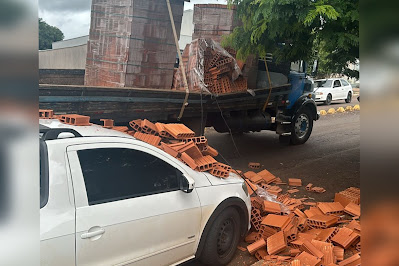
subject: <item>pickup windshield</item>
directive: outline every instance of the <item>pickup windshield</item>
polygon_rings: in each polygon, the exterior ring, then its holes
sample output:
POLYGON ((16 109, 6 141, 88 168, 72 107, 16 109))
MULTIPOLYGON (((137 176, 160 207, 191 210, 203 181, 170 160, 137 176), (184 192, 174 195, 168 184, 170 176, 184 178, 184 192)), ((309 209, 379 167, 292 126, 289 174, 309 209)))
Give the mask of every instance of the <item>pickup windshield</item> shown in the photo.
POLYGON ((322 80, 320 81, 315 81, 315 87, 319 87, 330 88, 332 85, 332 80, 322 80))

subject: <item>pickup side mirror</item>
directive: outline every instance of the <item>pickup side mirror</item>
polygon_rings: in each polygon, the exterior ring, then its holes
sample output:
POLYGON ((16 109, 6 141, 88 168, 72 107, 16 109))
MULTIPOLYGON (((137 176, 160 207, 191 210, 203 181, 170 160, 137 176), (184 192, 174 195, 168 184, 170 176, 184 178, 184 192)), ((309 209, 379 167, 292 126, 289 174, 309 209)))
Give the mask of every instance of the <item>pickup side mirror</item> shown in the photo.
POLYGON ((179 178, 179 189, 184 192, 187 193, 191 193, 193 191, 194 187, 194 180, 191 179, 193 178, 186 178, 182 173, 179 178))

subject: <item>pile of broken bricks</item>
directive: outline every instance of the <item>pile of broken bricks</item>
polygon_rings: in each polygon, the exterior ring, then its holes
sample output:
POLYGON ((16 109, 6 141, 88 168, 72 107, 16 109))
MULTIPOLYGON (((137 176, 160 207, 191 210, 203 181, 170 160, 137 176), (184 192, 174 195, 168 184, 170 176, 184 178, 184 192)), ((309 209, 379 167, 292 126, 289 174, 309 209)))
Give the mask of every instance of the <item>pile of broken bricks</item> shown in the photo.
MULTIPOLYGON (((247 187, 251 195, 252 208, 251 215, 251 229, 245 239, 247 251, 260 261, 255 265, 290 265, 294 266, 345 265, 360 265, 360 231, 360 189, 352 187, 335 194, 334 202, 313 202, 306 198, 296 199, 291 196, 298 191, 297 187, 303 186, 301 179, 288 179, 289 188, 284 194, 278 185, 286 184, 265 169, 257 173, 250 171, 241 174, 246 178, 247 187), (274 199, 264 197, 265 191, 270 195, 275 195, 274 199)), ((308 192, 323 193, 325 189, 310 184, 305 187, 308 192)), ((248 166, 253 169, 259 169, 254 167, 251 162, 248 166)))

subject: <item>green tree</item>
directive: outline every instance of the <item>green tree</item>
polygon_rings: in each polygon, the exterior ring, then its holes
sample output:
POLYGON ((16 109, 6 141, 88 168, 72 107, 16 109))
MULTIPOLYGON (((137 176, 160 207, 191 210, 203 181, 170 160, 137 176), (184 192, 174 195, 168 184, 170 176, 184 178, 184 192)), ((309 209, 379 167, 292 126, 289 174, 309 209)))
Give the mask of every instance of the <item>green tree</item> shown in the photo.
POLYGON ((46 23, 43 19, 39 18, 39 49, 42 50, 50 49, 52 48, 52 44, 53 42, 60 41, 64 39, 64 35, 61 30, 56 27, 50 25, 46 23))
POLYGON ((274 58, 278 61, 290 61, 305 60, 309 62, 318 57, 325 72, 344 73, 352 77, 358 77, 358 72, 349 70, 348 62, 354 63, 359 57, 359 0, 228 0, 229 4, 237 5, 237 17, 243 24, 239 27, 235 28, 232 34, 223 39, 222 44, 236 49, 238 58, 245 58, 250 54, 258 53, 261 58, 272 52, 274 58), (320 54, 324 55, 319 58, 320 54))

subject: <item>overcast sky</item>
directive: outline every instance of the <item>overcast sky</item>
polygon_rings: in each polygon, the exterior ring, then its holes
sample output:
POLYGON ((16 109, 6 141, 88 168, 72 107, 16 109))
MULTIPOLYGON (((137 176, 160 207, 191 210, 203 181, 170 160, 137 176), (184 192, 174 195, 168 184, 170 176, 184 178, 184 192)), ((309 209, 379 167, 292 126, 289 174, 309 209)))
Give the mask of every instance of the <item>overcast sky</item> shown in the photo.
MULTIPOLYGON (((74 38, 79 36, 88 35, 90 24, 90 16, 91 0, 39 0, 39 17, 44 19, 49 24, 60 28, 64 34, 66 39, 74 38)), ((204 3, 216 3, 225 4, 227 0, 191 0, 190 3, 185 2, 185 9, 193 9, 193 4, 204 3)), ((163 1, 165 0, 158 0, 163 1)))

